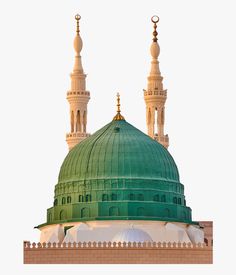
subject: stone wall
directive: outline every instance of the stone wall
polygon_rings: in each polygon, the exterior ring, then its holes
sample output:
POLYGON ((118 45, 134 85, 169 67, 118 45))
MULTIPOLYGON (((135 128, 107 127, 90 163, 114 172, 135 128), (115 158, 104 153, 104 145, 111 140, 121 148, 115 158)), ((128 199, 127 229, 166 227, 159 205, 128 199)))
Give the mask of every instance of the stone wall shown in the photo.
POLYGON ((202 228, 203 226, 204 236, 204 241, 206 244, 206 245, 210 244, 208 245, 213 245, 213 222, 211 221, 199 221, 199 224, 202 228))
POLYGON ((211 264, 213 261, 213 249, 210 243, 207 247, 206 244, 176 243, 122 243, 89 243, 81 243, 65 244, 67 243, 60 244, 52 243, 54 244, 39 243, 37 244, 24 241, 24 263, 27 264, 211 264))

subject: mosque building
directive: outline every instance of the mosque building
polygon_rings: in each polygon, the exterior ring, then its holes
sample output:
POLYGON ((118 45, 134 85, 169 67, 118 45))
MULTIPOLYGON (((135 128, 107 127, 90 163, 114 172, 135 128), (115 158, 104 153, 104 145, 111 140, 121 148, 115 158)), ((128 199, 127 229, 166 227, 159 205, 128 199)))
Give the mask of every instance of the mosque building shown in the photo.
POLYGON ((202 223, 192 220, 192 211, 187 203, 184 191, 184 186, 180 181, 178 168, 172 156, 168 150, 169 138, 164 130, 165 122, 165 104, 167 97, 167 91, 163 87, 163 78, 160 72, 158 59, 160 52, 158 41, 157 24, 160 19, 156 16, 151 17, 154 29, 150 51, 151 55, 151 69, 147 81, 147 87, 144 91, 144 98, 146 106, 146 113, 147 135, 128 122, 121 113, 120 97, 117 93, 117 112, 109 123, 91 135, 87 131, 87 116, 90 93, 86 88, 86 75, 83 69, 81 57, 81 52, 83 44, 80 34, 80 16, 76 15, 77 28, 74 42, 75 58, 73 70, 71 74, 71 86, 67 94, 67 98, 70 108, 70 132, 65 135, 69 150, 61 166, 58 178, 58 182, 55 187, 53 206, 47 209, 47 221, 35 227, 41 231, 40 243, 114 242, 118 243, 129 242, 143 243, 147 242, 164 243, 204 243, 206 236, 202 223))

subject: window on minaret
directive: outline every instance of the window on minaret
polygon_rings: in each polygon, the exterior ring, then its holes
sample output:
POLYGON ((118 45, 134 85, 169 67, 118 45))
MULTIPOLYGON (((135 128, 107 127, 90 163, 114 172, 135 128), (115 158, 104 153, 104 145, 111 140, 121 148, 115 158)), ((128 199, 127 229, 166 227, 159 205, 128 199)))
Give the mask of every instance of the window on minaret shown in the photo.
POLYGON ((66 202, 66 198, 64 196, 62 199, 62 204, 65 204, 66 202))
POLYGON ((86 125, 87 121, 86 120, 86 111, 84 111, 83 118, 83 130, 84 134, 86 131, 86 125))
POLYGON ((76 132, 81 132, 81 127, 80 116, 80 112, 78 109, 76 119, 76 132))
POLYGON ((74 113, 75 112, 71 111, 71 131, 73 134, 74 130, 74 113))
POLYGON ((55 207, 58 203, 58 200, 56 198, 54 201, 54 205, 55 207))
POLYGON ((182 205, 181 204, 181 198, 178 198, 178 204, 182 205))
POLYGON ((154 135, 157 135, 158 133, 158 113, 157 108, 155 108, 154 115, 154 135))
POLYGON ((83 196, 81 195, 79 195, 79 202, 83 202, 83 196))
POLYGON ((151 111, 149 107, 148 112, 148 126, 151 122, 151 111))
POLYGON ((161 124, 164 124, 164 106, 161 110, 161 124))
POLYGON ((67 203, 71 203, 71 197, 69 195, 67 198, 67 203))
POLYGON ((177 198, 175 196, 173 199, 173 203, 176 204, 177 204, 177 198))

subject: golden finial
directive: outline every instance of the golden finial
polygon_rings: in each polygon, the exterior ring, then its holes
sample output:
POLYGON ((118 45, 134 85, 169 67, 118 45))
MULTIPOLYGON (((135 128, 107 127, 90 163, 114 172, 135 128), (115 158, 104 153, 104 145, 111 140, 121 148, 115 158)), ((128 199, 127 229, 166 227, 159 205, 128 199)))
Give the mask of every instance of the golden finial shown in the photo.
POLYGON ((78 13, 77 15, 76 13, 75 18, 77 22, 77 28, 76 31, 78 35, 79 33, 79 21, 81 18, 81 17, 78 13))
POLYGON ((117 93, 117 113, 120 113, 120 95, 121 94, 117 93))
POLYGON ((157 42, 157 38, 158 32, 156 31, 157 25, 158 21, 159 23, 159 17, 157 15, 153 15, 155 16, 152 16, 151 20, 154 24, 153 38, 153 42, 157 42))
POLYGON ((115 117, 114 116, 113 120, 125 120, 124 117, 119 113, 121 113, 120 106, 120 95, 121 94, 117 93, 117 113, 115 117))

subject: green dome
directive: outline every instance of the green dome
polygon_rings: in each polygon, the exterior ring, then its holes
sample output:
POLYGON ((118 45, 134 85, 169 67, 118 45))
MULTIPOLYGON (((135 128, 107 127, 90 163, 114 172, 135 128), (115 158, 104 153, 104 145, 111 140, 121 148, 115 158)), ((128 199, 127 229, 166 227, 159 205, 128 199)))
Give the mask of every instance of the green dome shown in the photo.
POLYGON ((47 214, 47 224, 92 220, 155 220, 168 221, 191 222, 191 208, 187 207, 184 194, 184 187, 179 181, 179 176, 177 167, 172 157, 166 148, 124 120, 114 120, 89 137, 84 140, 73 148, 66 157, 61 167, 58 180, 58 184, 55 187, 54 206, 48 209, 47 214))
POLYGON ((105 126, 94 134, 80 143, 71 150, 65 159, 62 165, 59 176, 59 182, 65 182, 73 180, 113 179, 122 178, 132 179, 137 178, 145 180, 168 180, 179 181, 179 177, 177 168, 173 159, 169 152, 160 144, 139 130, 128 123, 124 120, 113 121, 105 126))

